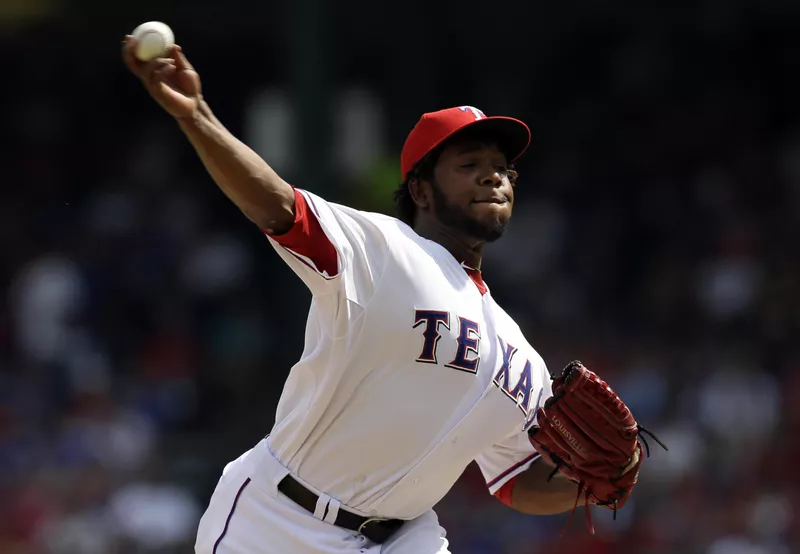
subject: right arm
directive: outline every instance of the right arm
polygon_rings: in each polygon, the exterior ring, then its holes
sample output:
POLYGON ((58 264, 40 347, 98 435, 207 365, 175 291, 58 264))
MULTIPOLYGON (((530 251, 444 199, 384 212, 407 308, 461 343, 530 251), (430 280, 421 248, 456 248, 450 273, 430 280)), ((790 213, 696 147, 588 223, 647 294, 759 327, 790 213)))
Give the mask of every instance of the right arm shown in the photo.
MULTIPOLYGON (((270 242, 287 263, 303 280, 314 294, 320 296, 336 292, 356 305, 365 306, 374 292, 374 284, 381 274, 387 249, 386 240, 381 231, 368 217, 347 213, 313 194, 291 187, 257 154, 231 134, 216 118, 202 96, 200 78, 184 55, 180 46, 174 46, 167 57, 143 63, 134 57, 135 42, 129 35, 123 42, 122 52, 125 63, 159 105, 176 120, 196 151, 210 175, 228 198, 269 237, 270 242)), ((334 302, 330 307, 335 317, 344 313, 334 302)))
POLYGON ((293 188, 281 178, 260 156, 230 133, 214 115, 202 96, 199 76, 189 63, 179 46, 173 47, 169 58, 161 58, 147 62, 138 61, 133 54, 135 43, 131 37, 126 37, 123 46, 123 57, 128 67, 141 81, 154 99, 177 120, 181 129, 190 141, 207 170, 224 194, 255 224, 269 234, 279 235, 291 229, 294 222, 295 196, 293 188))

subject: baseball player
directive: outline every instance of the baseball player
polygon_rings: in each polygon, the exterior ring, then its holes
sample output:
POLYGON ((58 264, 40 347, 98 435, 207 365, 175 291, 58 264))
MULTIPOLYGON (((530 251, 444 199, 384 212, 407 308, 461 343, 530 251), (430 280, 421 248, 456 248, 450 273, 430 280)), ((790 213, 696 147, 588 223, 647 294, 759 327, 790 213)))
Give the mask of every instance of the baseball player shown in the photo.
POLYGON ((586 503, 610 504, 626 498, 636 479, 615 481, 621 474, 637 475, 641 456, 636 436, 627 440, 619 474, 606 479, 620 495, 597 497, 576 465, 598 439, 567 420, 576 410, 554 400, 577 397, 568 389, 580 380, 560 378, 553 383, 543 361, 508 314, 494 300, 480 273, 483 247, 501 237, 511 216, 517 175, 511 164, 529 147, 530 131, 522 121, 506 117, 488 117, 476 107, 462 106, 424 114, 408 136, 401 154, 402 185, 396 194, 400 219, 361 211, 326 201, 310 191, 288 185, 255 153, 229 133, 215 117, 202 95, 199 77, 177 45, 168 57, 144 63, 134 59, 132 37, 123 42, 123 58, 153 98, 176 120, 218 186, 265 235, 272 246, 312 293, 302 357, 291 369, 278 405, 275 425, 263 441, 226 466, 198 528, 197 553, 420 554, 448 553, 448 543, 432 509, 474 459, 479 465, 490 493, 511 507, 527 514, 555 514, 573 509, 583 491, 586 503))

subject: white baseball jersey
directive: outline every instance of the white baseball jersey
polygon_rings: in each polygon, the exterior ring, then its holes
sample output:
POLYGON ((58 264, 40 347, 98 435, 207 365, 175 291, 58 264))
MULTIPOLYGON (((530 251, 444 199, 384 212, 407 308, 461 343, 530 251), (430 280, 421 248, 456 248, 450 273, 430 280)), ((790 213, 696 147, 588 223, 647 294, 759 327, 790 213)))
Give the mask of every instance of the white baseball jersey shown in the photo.
POLYGON ((309 192, 296 190, 296 226, 286 235, 268 238, 277 251, 313 293, 302 357, 290 371, 277 409, 276 422, 268 440, 273 455, 297 477, 354 510, 370 516, 409 519, 422 515, 444 496, 472 460, 477 461, 492 494, 514 476, 528 468, 537 455, 527 438, 527 429, 535 423, 536 409, 551 395, 549 374, 543 361, 508 314, 496 304, 477 271, 465 267, 442 246, 415 233, 408 225, 388 216, 364 212, 328 202, 309 192))

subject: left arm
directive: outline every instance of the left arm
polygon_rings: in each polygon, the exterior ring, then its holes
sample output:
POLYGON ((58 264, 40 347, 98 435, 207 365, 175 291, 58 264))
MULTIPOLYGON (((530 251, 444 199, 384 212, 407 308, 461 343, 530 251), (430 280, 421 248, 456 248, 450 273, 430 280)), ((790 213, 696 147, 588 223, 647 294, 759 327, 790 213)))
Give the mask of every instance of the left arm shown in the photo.
MULTIPOLYGON (((486 480, 490 493, 503 503, 517 511, 531 515, 551 515, 572 511, 575 506, 578 493, 578 485, 558 471, 548 480, 555 467, 550 460, 540 455, 534 447, 527 431, 520 431, 510 436, 506 437, 475 458, 486 480)), ((539 380, 542 390, 537 403, 537 407, 552 396, 549 373, 543 361, 538 364, 539 380)))
POLYGON ((560 473, 556 473, 548 482, 548 478, 553 471, 554 465, 536 452, 526 432, 523 431, 505 438, 477 457, 476 461, 484 476, 490 493, 503 503, 520 512, 533 515, 548 515, 571 511, 575 505, 578 491, 577 485, 560 473))
POLYGON ((553 467, 540 457, 525 471, 519 474, 509 485, 513 487, 511 491, 510 506, 517 511, 531 515, 552 515, 571 511, 575 505, 578 489, 577 484, 557 472, 548 482, 548 476, 553 472, 553 467))
MULTIPOLYGON (((544 458, 539 456, 532 464, 530 468, 516 476, 514 480, 506 485, 511 487, 509 506, 520 512, 531 515, 551 515, 571 511, 576 504, 578 485, 558 471, 549 481, 547 480, 555 467, 544 458)), ((621 475, 626 474, 637 465, 641 458, 638 449, 621 475)), ((585 505, 584 497, 579 500, 578 505, 585 505)))

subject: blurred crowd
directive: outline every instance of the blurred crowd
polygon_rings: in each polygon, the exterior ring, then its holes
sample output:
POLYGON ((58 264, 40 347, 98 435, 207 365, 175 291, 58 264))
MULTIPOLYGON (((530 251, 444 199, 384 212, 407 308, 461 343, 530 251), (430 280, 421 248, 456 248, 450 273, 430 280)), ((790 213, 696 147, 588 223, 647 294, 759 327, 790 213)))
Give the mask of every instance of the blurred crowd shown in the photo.
MULTIPOLYGON (((253 70, 227 75, 223 66, 239 52, 240 42, 220 51, 197 42, 183 46, 207 81, 207 98, 227 125, 292 179, 314 174, 314 182, 296 182, 328 199, 389 213, 402 140, 421 112, 466 103, 524 118, 535 132, 531 152, 521 164, 514 219, 506 236, 488 250, 483 274, 494 296, 518 321, 554 372, 576 357, 607 379, 645 425, 670 447, 645 461, 637 491, 614 521, 609 510, 593 509, 597 536, 587 534, 581 509, 560 539, 568 515, 536 518, 517 514, 489 496, 474 465, 437 508, 455 554, 792 554, 800 550, 800 396, 800 81, 797 77, 800 18, 767 23, 745 18, 721 29, 712 18, 674 33, 575 32, 533 67, 493 77, 501 90, 489 94, 482 75, 465 81, 462 66, 445 68, 424 101, 393 110, 404 101, 404 90, 383 87, 379 78, 337 84, 330 102, 330 134, 323 171, 311 172, 291 141, 298 116, 291 90, 253 70)), ((0 479, 0 551, 4 554, 167 554, 191 552, 196 526, 223 466, 268 433, 284 377, 300 353, 309 294, 250 223, 215 188, 177 128, 125 73, 112 48, 87 67, 46 53, 45 37, 63 39, 58 25, 0 38, 0 70, 9 86, 0 88, 0 121, 12 139, 0 153, 4 198, 0 205, 0 479)))

